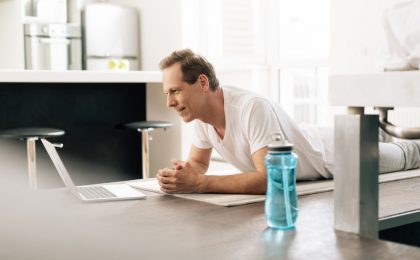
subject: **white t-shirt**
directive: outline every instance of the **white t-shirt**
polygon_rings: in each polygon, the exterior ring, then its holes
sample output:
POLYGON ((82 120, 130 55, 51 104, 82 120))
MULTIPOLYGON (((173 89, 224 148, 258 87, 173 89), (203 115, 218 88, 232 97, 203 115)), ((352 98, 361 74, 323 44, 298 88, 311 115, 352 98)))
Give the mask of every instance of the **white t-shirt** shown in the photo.
POLYGON ((328 178, 332 176, 325 166, 325 156, 311 144, 304 134, 289 116, 283 111, 279 105, 264 98, 240 88, 232 87, 222 87, 224 98, 224 108, 226 124, 225 134, 223 140, 220 139, 213 126, 198 120, 193 121, 195 130, 193 141, 193 145, 202 149, 214 148, 224 159, 243 172, 254 171, 256 170, 252 160, 252 154, 258 150, 268 145, 271 141, 271 134, 281 132, 283 133, 289 142, 293 143, 294 147, 294 151, 298 156, 297 175, 297 179, 304 180, 316 179, 322 177, 328 178))

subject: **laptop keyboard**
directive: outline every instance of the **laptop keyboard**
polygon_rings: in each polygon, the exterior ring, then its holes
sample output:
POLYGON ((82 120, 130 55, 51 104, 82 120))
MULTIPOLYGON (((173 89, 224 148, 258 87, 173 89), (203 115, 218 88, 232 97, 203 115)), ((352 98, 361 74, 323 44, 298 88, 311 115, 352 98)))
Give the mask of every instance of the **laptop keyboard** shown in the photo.
POLYGON ((113 198, 117 197, 117 196, 101 186, 88 186, 86 187, 77 187, 78 192, 83 195, 86 199, 98 199, 109 198, 113 198))

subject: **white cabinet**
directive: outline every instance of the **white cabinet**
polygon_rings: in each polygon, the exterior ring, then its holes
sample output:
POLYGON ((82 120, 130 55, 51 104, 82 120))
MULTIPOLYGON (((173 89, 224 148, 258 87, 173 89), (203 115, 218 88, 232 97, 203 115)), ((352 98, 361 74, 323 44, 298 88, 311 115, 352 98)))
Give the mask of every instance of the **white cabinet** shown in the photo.
POLYGON ((0 46, 0 69, 24 69, 24 40, 22 20, 22 2, 19 0, 11 0, 9 1, 0 1, 0 33, 1 37, 0 46))

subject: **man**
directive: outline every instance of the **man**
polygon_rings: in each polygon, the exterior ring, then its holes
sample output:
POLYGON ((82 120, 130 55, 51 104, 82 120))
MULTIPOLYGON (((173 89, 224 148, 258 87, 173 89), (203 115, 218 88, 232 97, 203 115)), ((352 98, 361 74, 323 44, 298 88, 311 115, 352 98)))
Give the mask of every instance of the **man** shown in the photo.
MULTIPOLYGON (((220 86, 212 65, 203 57, 187 49, 174 52, 160 62, 160 67, 163 72, 163 86, 164 92, 167 96, 167 106, 176 110, 184 122, 193 122, 195 130, 192 147, 187 161, 173 160, 173 167, 159 170, 157 176, 162 191, 170 193, 231 193, 264 194, 266 190, 266 169, 264 163, 264 157, 267 152, 267 146, 271 141, 271 134, 282 132, 286 139, 294 144, 294 151, 298 154, 297 178, 301 180, 307 180, 332 177, 333 148, 332 141, 332 134, 327 131, 312 131, 299 128, 289 116, 275 103, 239 88, 220 86), (222 157, 243 173, 225 176, 213 176, 205 175, 209 165, 212 148, 216 149, 222 157)), ((387 144, 381 144, 380 160, 383 155, 387 156, 386 165, 381 165, 382 172, 419 167, 420 145, 406 142, 401 145, 387 144)))

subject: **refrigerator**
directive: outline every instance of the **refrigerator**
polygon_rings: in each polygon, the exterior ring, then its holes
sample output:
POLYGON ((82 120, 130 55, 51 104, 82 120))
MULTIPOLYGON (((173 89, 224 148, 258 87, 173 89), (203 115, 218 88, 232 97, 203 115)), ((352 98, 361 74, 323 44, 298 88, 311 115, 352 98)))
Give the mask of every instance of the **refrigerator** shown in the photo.
POLYGON ((84 46, 85 68, 88 70, 139 70, 139 22, 137 9, 106 3, 93 3, 85 6, 83 15, 84 33, 84 46))

